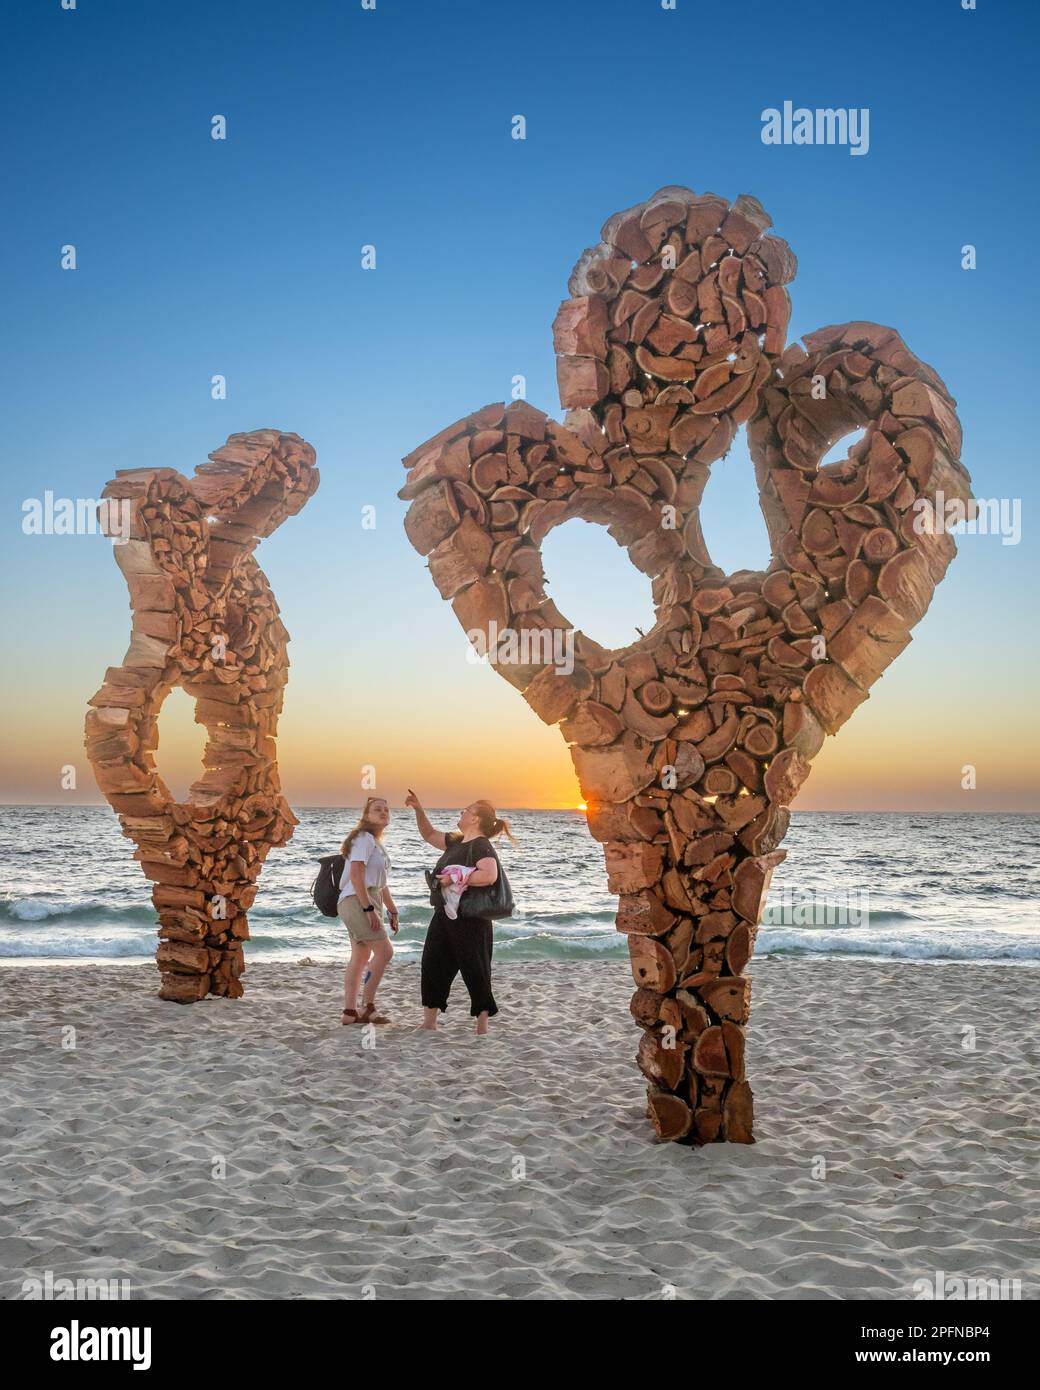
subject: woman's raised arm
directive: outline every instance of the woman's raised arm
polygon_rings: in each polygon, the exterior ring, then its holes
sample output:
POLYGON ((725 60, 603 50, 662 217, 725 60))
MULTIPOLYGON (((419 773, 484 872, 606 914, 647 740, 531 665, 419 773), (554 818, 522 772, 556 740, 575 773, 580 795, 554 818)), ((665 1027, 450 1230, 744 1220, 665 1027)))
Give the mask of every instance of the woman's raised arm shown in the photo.
POLYGON ((446 847, 446 835, 433 827, 413 790, 410 787, 404 804, 414 810, 416 818, 417 829, 424 840, 432 846, 443 851, 446 847))

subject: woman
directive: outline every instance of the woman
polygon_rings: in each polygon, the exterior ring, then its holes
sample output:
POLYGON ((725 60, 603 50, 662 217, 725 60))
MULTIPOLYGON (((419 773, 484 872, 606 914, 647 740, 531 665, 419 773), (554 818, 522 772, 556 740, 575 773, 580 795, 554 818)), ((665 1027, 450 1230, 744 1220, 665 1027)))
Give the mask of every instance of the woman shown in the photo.
MULTIPOLYGON (((476 1034, 487 1035, 489 1018, 499 1012, 491 990, 492 919, 463 917, 450 921, 442 907, 437 907, 428 929, 421 962, 421 995, 424 1008, 423 1030, 436 1031, 438 1013, 446 1010, 452 982, 460 971, 470 996, 471 1015, 477 1019, 476 1034)), ((492 804, 484 799, 468 805, 458 818, 458 833, 435 830, 415 794, 410 788, 405 805, 414 809, 418 831, 428 843, 443 852, 434 870, 443 885, 451 881, 443 871, 452 864, 474 869, 467 879, 466 890, 496 883, 500 867, 491 840, 504 832, 512 840, 509 824, 498 817, 492 804)))
POLYGON ((345 972, 345 1004, 341 1021, 345 1026, 357 1023, 387 1024, 390 1020, 376 1009, 375 998, 379 983, 393 955, 393 949, 383 924, 383 907, 388 912, 391 932, 398 932, 398 912, 387 884, 388 858, 381 842, 383 832, 391 820, 389 806, 384 798, 368 797, 359 821, 343 842, 341 852, 346 862, 340 882, 338 913, 351 938, 351 956, 345 972), (365 984, 361 1011, 356 1006, 360 980, 366 965, 371 968, 365 984))

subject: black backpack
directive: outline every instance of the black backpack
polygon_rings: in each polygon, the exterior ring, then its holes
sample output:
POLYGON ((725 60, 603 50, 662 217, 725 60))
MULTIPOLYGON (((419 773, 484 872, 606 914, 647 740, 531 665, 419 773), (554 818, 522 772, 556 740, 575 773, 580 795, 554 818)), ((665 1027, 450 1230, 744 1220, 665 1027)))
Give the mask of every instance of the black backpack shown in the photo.
POLYGON ((312 898, 315 906, 323 916, 338 917, 338 903, 340 891, 340 881, 346 863, 342 853, 321 858, 319 862, 320 867, 311 889, 312 898))

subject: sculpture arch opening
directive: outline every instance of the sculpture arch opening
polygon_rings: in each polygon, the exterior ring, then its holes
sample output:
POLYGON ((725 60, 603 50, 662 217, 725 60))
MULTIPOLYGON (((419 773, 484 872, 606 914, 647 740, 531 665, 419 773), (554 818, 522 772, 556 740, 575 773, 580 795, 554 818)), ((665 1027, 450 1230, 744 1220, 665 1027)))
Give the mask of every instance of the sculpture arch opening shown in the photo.
POLYGON ((820 460, 819 467, 825 467, 844 463, 866 436, 866 426, 856 429, 852 429, 841 435, 834 441, 820 460))
POLYGON ((624 548, 614 540, 604 526, 574 516, 548 532, 542 545, 546 592, 577 627, 609 650, 625 648, 650 631, 657 622, 650 579, 634 566, 624 548))
POLYGON ((771 557, 770 540, 761 510, 745 430, 737 433, 728 455, 713 464, 705 486, 700 506, 700 523, 707 553, 713 563, 728 573, 740 568, 763 569, 768 567, 771 557))
POLYGON ((202 773, 208 740, 207 729, 196 721, 197 702, 180 687, 173 687, 165 697, 158 712, 156 724, 158 768, 157 773, 176 803, 187 803, 191 786, 202 773))

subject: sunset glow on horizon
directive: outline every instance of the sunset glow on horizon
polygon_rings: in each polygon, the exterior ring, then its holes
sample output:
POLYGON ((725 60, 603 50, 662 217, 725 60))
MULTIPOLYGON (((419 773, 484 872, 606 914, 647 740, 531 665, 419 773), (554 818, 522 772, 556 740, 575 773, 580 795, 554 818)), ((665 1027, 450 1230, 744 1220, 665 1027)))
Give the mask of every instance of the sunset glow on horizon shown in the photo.
MULTIPOLYGON (((399 808, 409 786, 416 788, 426 806, 451 809, 483 796, 500 808, 539 808, 582 812, 586 807, 560 730, 543 725, 518 694, 492 671, 461 663, 450 708, 464 712, 459 721, 436 719, 431 700, 424 704, 427 718, 417 719, 411 694, 401 689, 346 688, 335 705, 324 696, 328 680, 311 678, 300 662, 291 672, 278 739, 280 778, 291 805, 350 806, 361 804, 368 789, 361 784, 374 768, 376 789, 399 808), (462 691, 470 681, 476 688, 468 708, 462 691), (399 731, 411 723, 414 732, 406 739, 399 731)), ((1028 811, 1036 808, 1032 771, 1020 747, 1008 745, 999 726, 978 715, 968 719, 952 702, 925 720, 916 711, 915 695, 929 662, 911 646, 900 667, 893 667, 837 737, 827 739, 794 810, 867 810, 1028 811), (964 764, 977 768, 978 786, 971 793, 960 786, 964 764)), ((19 742, 6 750, 3 802, 102 802, 82 753, 83 692, 66 685, 45 690, 21 723, 19 742), (71 764, 79 770, 75 791, 60 791, 60 769, 71 764)), ((161 713, 157 764, 175 797, 183 797, 198 772, 206 735, 194 721, 193 700, 174 689, 161 713)), ((1028 699, 1007 697, 1005 720, 1026 729, 1031 718, 1028 699)), ((949 680, 955 679, 952 656, 936 649, 931 658, 950 663, 949 680)))

